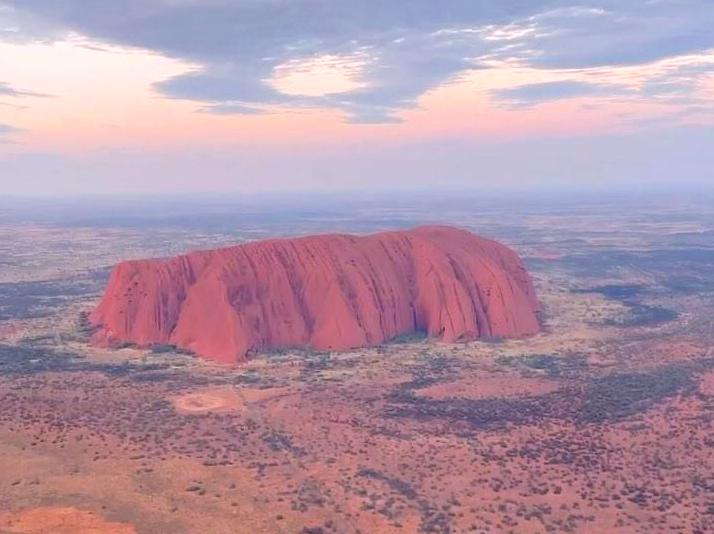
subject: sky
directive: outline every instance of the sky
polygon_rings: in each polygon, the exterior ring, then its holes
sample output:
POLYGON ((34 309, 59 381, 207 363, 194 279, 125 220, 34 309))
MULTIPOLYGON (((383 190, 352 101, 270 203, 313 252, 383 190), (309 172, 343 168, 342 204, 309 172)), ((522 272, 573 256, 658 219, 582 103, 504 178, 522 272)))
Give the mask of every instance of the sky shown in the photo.
POLYGON ((676 185, 714 186, 714 4, 705 0, 0 0, 0 195, 45 195, 357 190, 414 188, 481 189, 548 187, 658 187, 676 185))

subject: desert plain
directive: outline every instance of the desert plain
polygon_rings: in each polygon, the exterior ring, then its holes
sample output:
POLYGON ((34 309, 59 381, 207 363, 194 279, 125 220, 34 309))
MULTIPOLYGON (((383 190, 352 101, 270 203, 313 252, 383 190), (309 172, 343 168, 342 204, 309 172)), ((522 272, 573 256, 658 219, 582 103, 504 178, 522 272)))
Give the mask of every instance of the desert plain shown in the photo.
POLYGON ((647 203, 619 198, 609 203, 527 202, 518 205, 456 201, 384 207, 365 202, 338 209, 316 207, 265 214, 211 212, 205 218, 131 214, 119 219, 83 212, 59 222, 45 214, 11 213, 0 221, 0 533, 382 533, 711 532, 714 527, 714 215, 711 204, 654 199, 647 203), (364 232, 405 227, 426 222, 447 222, 496 239, 515 249, 527 263, 543 308, 541 333, 515 341, 493 338, 464 343, 439 343, 416 334, 375 347, 337 352, 295 349, 252 354, 247 363, 230 366, 212 364, 171 346, 98 348, 90 344, 87 317, 99 300, 112 265, 123 259, 164 256, 264 237, 332 231, 364 232))

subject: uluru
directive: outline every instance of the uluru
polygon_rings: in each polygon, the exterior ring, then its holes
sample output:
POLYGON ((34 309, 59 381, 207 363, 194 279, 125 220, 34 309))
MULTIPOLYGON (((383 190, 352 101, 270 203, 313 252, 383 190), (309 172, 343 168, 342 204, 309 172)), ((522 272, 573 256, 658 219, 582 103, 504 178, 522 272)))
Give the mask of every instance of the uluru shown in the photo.
POLYGON ((269 349, 301 347, 323 350, 343 350, 380 344, 398 336, 418 332, 448 342, 473 340, 482 337, 522 337, 539 331, 538 314, 539 306, 530 277, 517 254, 508 247, 465 230, 444 226, 426 226, 404 231, 390 231, 361 236, 338 234, 258 241, 215 250, 193 252, 172 258, 126 261, 114 267, 104 297, 89 317, 96 329, 92 341, 103 346, 129 342, 141 346, 167 344, 192 351, 200 357, 223 363, 243 362, 250 353, 269 349))

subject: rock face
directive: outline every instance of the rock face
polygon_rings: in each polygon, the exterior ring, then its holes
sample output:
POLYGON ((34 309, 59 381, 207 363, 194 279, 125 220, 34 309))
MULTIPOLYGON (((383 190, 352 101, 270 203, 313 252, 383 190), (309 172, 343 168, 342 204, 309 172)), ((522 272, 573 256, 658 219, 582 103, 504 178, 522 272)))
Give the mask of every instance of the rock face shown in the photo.
POLYGON ((102 301, 89 318, 97 328, 93 342, 105 345, 128 341, 139 345, 170 344, 193 351, 202 357, 224 363, 242 362, 249 352, 272 348, 305 347, 327 350, 339 350, 379 344, 399 335, 421 331, 445 341, 472 340, 482 336, 517 337, 538 332, 538 304, 530 278, 517 255, 503 245, 451 227, 432 226, 363 236, 331 235, 261 241, 210 251, 195 252, 169 259, 129 261, 116 265, 102 301))

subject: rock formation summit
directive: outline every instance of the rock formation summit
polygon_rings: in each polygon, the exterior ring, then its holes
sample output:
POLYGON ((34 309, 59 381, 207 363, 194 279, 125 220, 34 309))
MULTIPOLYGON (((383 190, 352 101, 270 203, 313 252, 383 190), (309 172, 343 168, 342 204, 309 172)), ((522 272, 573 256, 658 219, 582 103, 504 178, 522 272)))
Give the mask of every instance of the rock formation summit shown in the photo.
POLYGON ((115 267, 102 301, 89 317, 97 329, 92 341, 106 346, 127 341, 142 346, 168 344, 187 349, 202 357, 224 363, 243 362, 250 352, 274 348, 305 347, 326 350, 340 350, 380 344, 397 336, 417 332, 449 342, 488 337, 520 337, 538 332, 538 304, 530 277, 516 254, 505 246, 463 230, 440 226, 428 226, 406 231, 392 231, 363 236, 337 234, 253 242, 216 250, 195 252, 169 259, 157 259, 122 262, 115 267))

